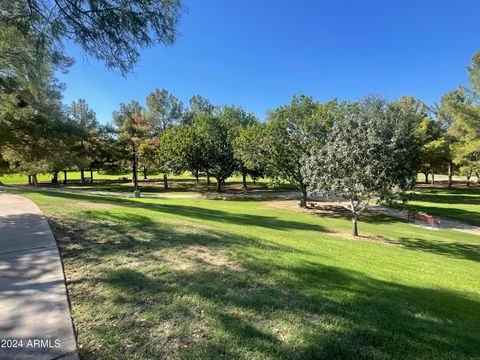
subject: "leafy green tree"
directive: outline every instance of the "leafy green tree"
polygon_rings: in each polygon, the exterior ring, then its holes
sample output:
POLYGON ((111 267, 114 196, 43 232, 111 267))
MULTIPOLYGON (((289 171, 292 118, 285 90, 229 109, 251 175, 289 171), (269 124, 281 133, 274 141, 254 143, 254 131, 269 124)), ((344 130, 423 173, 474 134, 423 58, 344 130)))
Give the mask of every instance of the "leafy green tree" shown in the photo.
POLYGON ((234 157, 252 178, 254 182, 259 178, 263 177, 267 172, 269 153, 267 141, 266 125, 258 122, 258 123, 249 124, 239 132, 238 136, 234 140, 234 157))
POLYGON ((4 0, 0 4, 0 151, 8 145, 19 145, 31 134, 31 130, 35 127, 36 116, 41 113, 46 114, 50 111, 58 112, 58 109, 52 109, 60 103, 62 86, 58 82, 54 76, 54 71, 62 71, 71 63, 70 59, 63 57, 59 52, 52 48, 48 38, 37 38, 23 18, 28 15, 16 0, 4 0))
POLYGON ((72 102, 69 108, 69 118, 77 124, 81 132, 78 141, 74 146, 76 165, 80 170, 82 183, 85 182, 84 170, 86 168, 90 169, 91 174, 90 181, 93 181, 92 172, 94 161, 98 158, 98 154, 101 138, 101 129, 96 117, 95 113, 88 105, 84 99, 78 99, 80 100, 72 102))
MULTIPOLYGON (((146 97, 146 118, 148 126, 148 132, 145 141, 141 144, 140 149, 144 172, 144 177, 146 178, 148 167, 156 163, 155 156, 158 156, 158 147, 160 146, 161 136, 166 130, 180 122, 183 116, 183 103, 165 90, 156 89, 146 97)), ((164 172, 164 186, 168 189, 168 183, 167 174, 164 172)), ((163 154, 165 157, 169 154, 163 154)), ((167 158, 164 162, 168 162, 167 158)))
POLYGON ((180 122, 183 115, 183 104, 181 101, 164 89, 156 89, 148 95, 146 99, 146 119, 151 127, 152 135, 157 136, 172 126, 180 122))
POLYGON ((290 104, 280 107, 268 114, 267 138, 269 158, 269 162, 275 178, 286 180, 296 185, 301 193, 300 207, 306 207, 308 190, 309 185, 301 170, 303 165, 303 158, 309 156, 312 148, 324 142, 333 123, 339 112, 339 106, 336 100, 322 104, 306 96, 294 96, 290 104))
POLYGON ((472 84, 472 90, 465 88, 460 88, 445 95, 442 99, 442 107, 448 115, 450 119, 450 125, 448 133, 451 140, 450 147, 452 155, 453 161, 459 168, 462 174, 466 175, 468 179, 467 183, 470 183, 469 179, 473 174, 477 174, 478 159, 480 156, 480 102, 475 91, 477 85, 472 84))
POLYGON ((449 143, 446 135, 446 131, 442 121, 437 115, 437 119, 433 119, 427 106, 421 101, 417 100, 412 97, 403 97, 395 102, 396 106, 401 110, 404 116, 410 116, 414 118, 411 120, 417 123, 415 130, 415 136, 421 145, 420 158, 421 166, 420 171, 425 175, 425 183, 429 183, 428 175, 432 174, 432 180, 434 183, 434 173, 443 171, 449 160, 449 143))
POLYGON ((41 112, 35 112, 31 114, 32 119, 28 128, 23 130, 22 137, 22 141, 18 143, 11 143, 7 146, 3 148, 3 157, 9 164, 10 170, 15 172, 27 174, 32 177, 34 186, 38 186, 37 174, 42 173, 58 173, 60 170, 75 166, 75 154, 71 146, 72 143, 76 142, 81 131, 73 122, 67 120, 66 115, 63 113, 59 103, 54 101, 48 105, 46 103, 41 112))
POLYGON ((122 143, 129 157, 132 171, 132 179, 135 192, 139 191, 137 174, 138 168, 138 149, 145 137, 148 126, 145 117, 145 111, 139 103, 135 101, 132 101, 127 104, 121 103, 119 111, 113 112, 113 120, 116 127, 119 141, 122 143))
POLYGON ((236 162, 233 153, 233 146, 230 135, 231 127, 231 122, 226 117, 219 115, 203 115, 195 117, 195 129, 198 137, 194 140, 200 140, 199 143, 203 145, 204 152, 205 156, 204 161, 210 173, 217 181, 217 191, 220 192, 222 184, 226 179, 232 175, 236 168, 236 162))
MULTIPOLYGON (((167 175, 172 174, 180 174, 187 170, 189 166, 188 160, 189 150, 188 148, 189 144, 186 140, 185 135, 188 135, 188 126, 182 125, 177 126, 173 126, 164 131, 160 137, 159 146, 156 153, 156 160, 159 170, 165 174, 164 181, 165 188, 168 189, 168 184, 167 175)), ((198 172, 197 174, 197 180, 198 178, 198 172)))
POLYGON ((212 115, 217 112, 217 108, 207 99, 199 95, 195 95, 190 98, 189 103, 189 107, 184 113, 182 121, 185 125, 186 124, 192 125, 193 120, 196 116, 207 115, 212 115))
POLYGON ((417 124, 416 118, 407 113, 397 104, 389 104, 380 98, 370 97, 359 103, 345 107, 342 115, 338 117, 325 144, 314 145, 311 155, 304 157, 306 163, 302 169, 302 174, 308 182, 313 193, 349 201, 345 207, 352 213, 352 235, 358 236, 358 214, 362 212, 374 198, 380 201, 390 201, 396 198, 414 186, 418 170, 418 162, 419 145, 414 135, 414 131, 417 124))
MULTIPOLYGON (((253 125, 258 123, 258 120, 253 113, 248 113, 240 107, 230 106, 224 106, 221 111, 221 115, 226 122, 229 129, 228 133, 229 139, 228 141, 233 145, 236 138, 238 138, 242 130, 249 126, 253 125)), ((242 185, 243 189, 247 189, 246 177, 249 173, 249 170, 240 157, 234 156, 234 158, 236 161, 236 170, 238 170, 242 176, 242 185)), ((255 168, 250 170, 256 170, 255 168)))

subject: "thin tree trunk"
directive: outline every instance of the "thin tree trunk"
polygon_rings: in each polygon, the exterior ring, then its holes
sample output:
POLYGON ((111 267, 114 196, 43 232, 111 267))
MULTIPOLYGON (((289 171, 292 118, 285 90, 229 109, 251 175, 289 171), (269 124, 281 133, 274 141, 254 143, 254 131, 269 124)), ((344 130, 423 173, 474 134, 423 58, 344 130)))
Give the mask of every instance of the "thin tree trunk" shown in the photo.
POLYGON ((90 172, 90 183, 94 184, 93 183, 94 181, 93 174, 93 170, 91 167, 90 172))
POLYGON ((207 185, 210 185, 211 184, 209 171, 207 169, 206 173, 207 179, 207 185))
POLYGON ((84 169, 82 169, 80 170, 81 176, 81 183, 84 184, 85 182, 84 169))
POLYGON ((132 147, 133 159, 132 157, 133 162, 132 167, 132 179, 134 187, 134 191, 137 191, 138 189, 137 167, 137 159, 135 145, 136 144, 132 143, 132 147))
POLYGON ((32 176, 30 175, 28 175, 28 185, 32 185, 33 184, 32 181, 32 176))
POLYGON ((453 163, 451 162, 449 162, 448 167, 448 186, 449 188, 452 187, 452 183, 453 183, 452 179, 453 173, 453 163))
POLYGON ((243 172, 242 173, 242 189, 247 189, 247 185, 246 180, 247 173, 245 171, 243 172))
POLYGON ((428 175, 429 173, 428 172, 424 172, 425 178, 425 184, 429 184, 428 175))
POLYGON ((57 184, 58 182, 58 172, 54 172, 53 175, 52 180, 52 184, 57 184))
POLYGON ((146 181, 147 177, 147 167, 145 166, 143 166, 143 172, 144 178, 146 181))
POLYGON ((357 213, 355 212, 353 212, 352 217, 352 235, 356 237, 357 235, 358 237, 358 222, 357 213))
POLYGON ((195 172, 196 183, 198 184, 199 182, 199 172, 197 169, 195 172))
POLYGON ((472 176, 469 175, 467 176, 466 177, 467 181, 466 186, 469 187, 470 185, 470 177, 472 176))
POLYGON ((164 174, 163 177, 164 189, 168 189, 169 187, 168 183, 168 179, 167 174, 164 174))
POLYGON ((62 171, 64 172, 64 177, 63 184, 67 184, 68 179, 67 178, 67 170, 62 171))
POLYGON ((38 181, 37 174, 33 174, 32 176, 33 184, 35 188, 38 187, 38 181))
POLYGON ((301 194, 302 194, 300 203, 300 207, 302 208, 306 208, 307 206, 307 189, 305 185, 303 183, 301 186, 301 194))
POLYGON ((435 182, 435 179, 434 172, 431 173, 432 177, 432 183, 434 186, 435 182))
POLYGON ((217 192, 221 192, 222 190, 221 186, 222 182, 222 179, 221 178, 217 178, 217 182, 216 187, 217 192))

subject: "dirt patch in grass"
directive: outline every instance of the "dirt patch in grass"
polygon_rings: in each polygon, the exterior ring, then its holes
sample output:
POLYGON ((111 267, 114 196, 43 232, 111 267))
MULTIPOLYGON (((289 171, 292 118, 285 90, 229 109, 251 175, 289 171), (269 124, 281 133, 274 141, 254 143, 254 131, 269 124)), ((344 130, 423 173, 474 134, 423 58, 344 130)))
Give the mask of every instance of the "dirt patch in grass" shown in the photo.
POLYGON ((193 270, 197 268, 212 267, 216 267, 223 268, 229 271, 238 272, 242 272, 246 270, 243 267, 237 263, 229 259, 228 254, 222 251, 214 251, 206 246, 198 245, 191 245, 181 250, 177 249, 173 251, 169 251, 163 254, 163 258, 170 263, 176 268, 180 270, 193 270))
MULTIPOLYGON (((298 206, 298 201, 294 200, 286 200, 284 201, 274 201, 268 204, 269 207, 299 212, 305 212, 319 216, 333 218, 351 218, 350 211, 337 202, 323 202, 315 201, 309 202, 309 207, 305 209, 298 206)), ((329 235, 340 237, 350 240, 365 241, 388 244, 398 244, 398 243, 388 238, 376 235, 360 235, 356 237, 352 236, 349 232, 336 231, 332 231, 329 235)), ((363 216, 370 216, 370 213, 364 213, 363 216)))

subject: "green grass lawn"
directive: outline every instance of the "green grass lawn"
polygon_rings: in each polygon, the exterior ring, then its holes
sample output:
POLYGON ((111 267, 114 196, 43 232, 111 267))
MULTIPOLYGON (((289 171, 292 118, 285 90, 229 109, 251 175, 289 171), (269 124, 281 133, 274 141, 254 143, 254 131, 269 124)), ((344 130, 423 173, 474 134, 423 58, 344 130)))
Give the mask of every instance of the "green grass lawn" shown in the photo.
POLYGON ((422 229, 385 216, 363 216, 359 228, 362 238, 353 239, 348 235, 351 221, 340 213, 326 215, 295 210, 292 202, 280 201, 181 199, 131 199, 57 192, 19 191, 23 195, 35 201, 47 215, 55 232, 63 260, 82 359, 156 359, 161 358, 224 359, 471 359, 480 357, 480 237, 453 231, 422 229))
MULTIPOLYGON (((94 171, 93 173, 94 181, 113 181, 125 178, 131 179, 131 173, 111 173, 99 172, 94 171)), ((28 176, 23 174, 4 174, 0 176, 0 183, 5 185, 12 184, 28 184, 28 176)), ((168 178, 172 180, 185 180, 192 181, 196 179, 190 174, 183 174, 181 175, 169 175, 168 178)), ((80 181, 81 177, 80 171, 69 171, 67 175, 68 180, 80 181)), ((50 184, 52 179, 52 174, 37 174, 38 181, 50 184)), ((160 181, 163 181, 163 174, 155 173, 151 174, 148 174, 148 178, 160 181)), ((230 177, 227 181, 232 182, 241 182, 242 180, 241 176, 235 175, 230 177)), ((258 179, 256 183, 264 184, 268 183, 270 179, 258 179)), ((64 176, 63 172, 59 172, 58 177, 58 181, 61 182, 64 180, 64 176)), ((141 181, 143 178, 143 173, 139 172, 138 176, 141 181)), ((85 177, 90 177, 90 171, 85 171, 85 177)), ((203 176, 198 178, 203 182, 206 181, 206 177, 203 176)), ((212 182, 216 182, 214 178, 211 178, 212 182)), ((251 182, 251 178, 248 177, 248 181, 251 182)))
POLYGON ((402 207, 427 213, 433 215, 452 219, 464 222, 470 224, 480 226, 480 187, 472 187, 470 188, 448 189, 439 189, 429 188, 416 190, 412 200, 402 207))

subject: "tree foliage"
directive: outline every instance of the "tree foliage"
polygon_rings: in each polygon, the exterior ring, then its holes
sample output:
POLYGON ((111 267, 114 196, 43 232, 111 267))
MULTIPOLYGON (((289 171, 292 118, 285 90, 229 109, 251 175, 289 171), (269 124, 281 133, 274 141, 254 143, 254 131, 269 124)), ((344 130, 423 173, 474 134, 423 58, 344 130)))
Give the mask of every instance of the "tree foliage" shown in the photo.
POLYGON ((340 199, 348 199, 348 208, 352 214, 352 235, 358 235, 357 224, 357 216, 374 198, 378 201, 390 201, 414 186, 418 169, 417 161, 419 150, 419 144, 412 135, 417 125, 416 117, 397 104, 389 104, 384 100, 374 97, 368 97, 361 102, 347 106, 336 120, 331 133, 324 145, 314 145, 311 154, 304 157, 305 163, 302 169, 302 174, 308 182, 313 193, 340 199))
POLYGON ((101 0, 7 0, 9 4, 17 9, 17 16, 11 19, 17 23, 25 24, 36 38, 42 38, 60 48, 62 43, 66 39, 74 41, 89 55, 104 62, 108 69, 117 69, 124 75, 131 71, 139 58, 139 49, 159 43, 166 45, 171 45, 175 42, 177 35, 176 29, 181 15, 184 9, 179 0, 143 0, 139 1, 101 0))
POLYGON ((308 157, 313 146, 323 143, 339 111, 339 106, 336 100, 322 104, 306 96, 294 96, 290 104, 280 107, 268 114, 267 137, 269 152, 269 162, 273 171, 272 175, 278 179, 286 180, 296 185, 302 195, 300 206, 306 207, 308 187, 309 185, 302 172, 303 158, 308 157))

